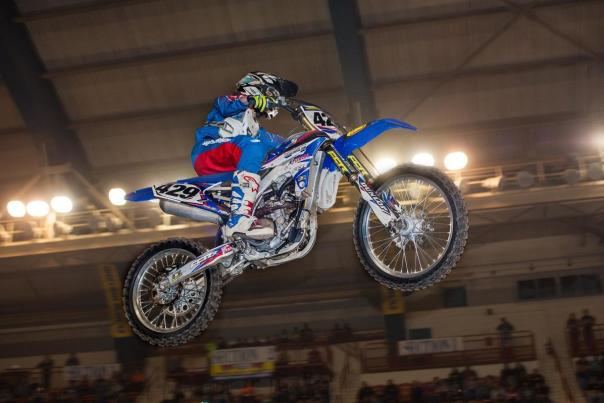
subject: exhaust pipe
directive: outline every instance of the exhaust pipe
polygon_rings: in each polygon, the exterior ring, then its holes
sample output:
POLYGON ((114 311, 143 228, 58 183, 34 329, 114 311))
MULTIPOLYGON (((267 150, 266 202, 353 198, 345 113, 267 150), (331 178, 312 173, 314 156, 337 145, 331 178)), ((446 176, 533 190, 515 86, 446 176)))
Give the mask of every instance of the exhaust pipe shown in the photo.
POLYGON ((160 200, 159 205, 161 210, 167 214, 173 215, 201 222, 209 222, 221 225, 224 223, 222 217, 218 214, 204 209, 166 200, 160 200))

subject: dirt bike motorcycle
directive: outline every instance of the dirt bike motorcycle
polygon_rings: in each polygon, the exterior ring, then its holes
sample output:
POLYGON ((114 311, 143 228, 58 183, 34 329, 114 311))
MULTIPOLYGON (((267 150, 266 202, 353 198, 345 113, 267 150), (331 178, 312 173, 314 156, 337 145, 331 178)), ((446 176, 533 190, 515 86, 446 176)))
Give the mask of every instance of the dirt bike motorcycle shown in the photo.
MULTIPOLYGON (((263 166, 254 216, 273 226, 274 235, 265 239, 236 238, 227 241, 218 229, 218 246, 208 250, 197 243, 182 238, 170 239, 152 245, 139 256, 128 271, 123 290, 123 300, 126 317, 136 334, 153 345, 174 346, 188 342, 205 330, 218 310, 224 285, 247 269, 275 266, 306 256, 312 249, 317 235, 317 216, 335 205, 340 180, 344 177, 359 191, 360 197, 353 224, 353 240, 361 264, 374 279, 389 288, 409 292, 426 288, 443 279, 456 264, 463 252, 468 232, 467 210, 459 190, 450 178, 436 168, 409 164, 396 167, 375 178, 354 152, 390 129, 417 130, 412 125, 395 119, 378 119, 349 131, 322 108, 300 100, 279 98, 277 106, 287 111, 305 130, 292 135, 280 146, 269 154, 263 166)), ((191 178, 138 190, 126 196, 129 201, 159 200, 159 206, 165 213, 223 226, 229 218, 230 184, 231 172, 191 178)))

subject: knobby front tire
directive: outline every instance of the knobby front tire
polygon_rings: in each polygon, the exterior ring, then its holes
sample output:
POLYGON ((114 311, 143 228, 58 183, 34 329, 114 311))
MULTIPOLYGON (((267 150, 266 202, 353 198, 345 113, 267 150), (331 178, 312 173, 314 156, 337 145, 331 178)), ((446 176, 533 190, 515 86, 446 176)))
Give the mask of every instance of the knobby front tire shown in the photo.
MULTIPOLYGON (((442 246, 442 256, 438 255, 430 266, 423 271, 408 273, 398 273, 379 259, 379 255, 376 251, 377 247, 372 251, 369 245, 370 233, 367 224, 372 216, 377 221, 368 203, 361 198, 358 204, 353 226, 353 238, 356 251, 362 265, 370 276, 386 287, 407 292, 417 291, 431 286, 445 278, 462 256, 467 240, 469 227, 467 210, 460 191, 451 179, 445 174, 436 168, 409 164, 394 168, 376 179, 373 185, 379 195, 398 181, 413 180, 420 184, 428 184, 438 190, 435 194, 443 200, 451 216, 449 220, 450 236, 446 247, 442 246)), ((407 246, 413 253, 421 255, 421 252, 413 252, 418 245, 411 245, 407 246)), ((385 253, 394 254, 398 252, 395 248, 385 253)), ((402 262, 402 258, 397 256, 394 260, 402 262)), ((421 218, 414 221, 422 223, 421 218)), ((385 235, 387 243, 387 238, 395 239, 385 235)), ((406 186, 404 192, 408 192, 406 186)))

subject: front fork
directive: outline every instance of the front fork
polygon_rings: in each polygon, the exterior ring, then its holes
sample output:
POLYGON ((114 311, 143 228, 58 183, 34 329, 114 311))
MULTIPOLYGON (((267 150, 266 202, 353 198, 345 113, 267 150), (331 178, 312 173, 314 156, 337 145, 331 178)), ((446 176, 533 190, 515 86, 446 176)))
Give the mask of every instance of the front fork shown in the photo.
POLYGON ((398 212, 391 200, 391 196, 387 195, 383 198, 375 192, 366 179, 371 180, 371 175, 368 171, 355 156, 351 154, 346 160, 342 158, 335 148, 330 145, 326 151, 340 171, 345 175, 349 182, 353 184, 359 191, 362 197, 368 204, 378 219, 386 228, 390 228, 393 223, 397 220, 398 212))

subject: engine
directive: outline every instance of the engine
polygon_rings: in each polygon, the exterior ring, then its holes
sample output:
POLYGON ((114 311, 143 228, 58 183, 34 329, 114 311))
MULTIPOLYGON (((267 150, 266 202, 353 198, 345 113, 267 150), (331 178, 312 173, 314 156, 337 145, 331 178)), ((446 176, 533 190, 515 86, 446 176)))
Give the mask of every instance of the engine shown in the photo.
POLYGON ((255 216, 260 219, 266 219, 271 220, 275 227, 275 236, 271 239, 260 241, 250 241, 249 243, 254 246, 257 251, 262 252, 271 252, 284 245, 288 240, 290 231, 296 218, 296 214, 301 202, 295 195, 294 190, 294 183, 291 177, 283 179, 284 175, 275 180, 269 191, 264 194, 255 211, 255 216))

